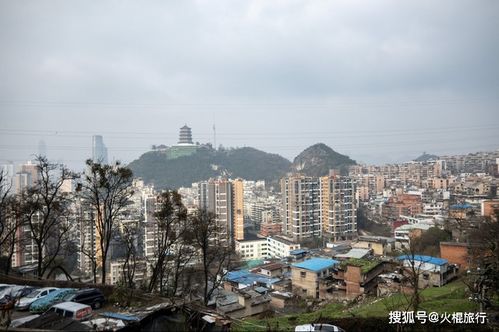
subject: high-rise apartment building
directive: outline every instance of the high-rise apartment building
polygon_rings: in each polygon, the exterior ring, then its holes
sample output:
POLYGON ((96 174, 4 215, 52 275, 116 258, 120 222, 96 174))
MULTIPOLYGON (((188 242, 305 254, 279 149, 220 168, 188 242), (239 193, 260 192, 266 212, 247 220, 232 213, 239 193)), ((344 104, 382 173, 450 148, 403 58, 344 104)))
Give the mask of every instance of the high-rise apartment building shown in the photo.
POLYGON ((353 179, 333 174, 329 176, 319 178, 306 176, 298 174, 294 174, 281 180, 283 234, 297 242, 309 239, 324 237, 329 240, 336 241, 355 238, 357 234, 355 187, 353 179))
POLYGON ((335 175, 320 178, 322 193, 321 191, 322 213, 321 211, 323 236, 327 239, 334 242, 344 240, 351 240, 357 236, 357 219, 356 217, 357 207, 355 195, 356 193, 355 183, 353 179, 349 177, 344 177, 335 175))
POLYGON ((233 215, 233 235, 234 240, 244 240, 244 200, 243 179, 237 179, 232 181, 233 191, 232 189, 233 215))
POLYGON ((320 179, 297 174, 281 179, 281 188, 283 212, 283 233, 294 241, 300 241, 311 238, 317 238, 322 236, 321 209, 321 194, 320 179))
POLYGON ((233 181, 221 178, 222 179, 212 179, 205 181, 199 183, 199 207, 215 214, 216 220, 221 230, 219 236, 219 240, 228 240, 233 244, 235 240, 240 240, 244 239, 244 198, 243 181, 239 179, 233 181))
POLYGON ((16 173, 15 180, 16 193, 21 193, 25 189, 34 186, 39 179, 39 171, 37 166, 30 161, 28 163, 21 165, 18 172, 16 173))
POLYGON ((152 195, 144 195, 144 228, 143 226, 144 233, 144 256, 148 259, 153 260, 157 254, 159 231, 158 223, 154 215, 156 211, 156 196, 152 195))
POLYGON ((108 164, 108 151, 106 146, 104 145, 103 138, 101 135, 95 135, 93 136, 92 137, 92 160, 97 163, 106 164, 108 164))

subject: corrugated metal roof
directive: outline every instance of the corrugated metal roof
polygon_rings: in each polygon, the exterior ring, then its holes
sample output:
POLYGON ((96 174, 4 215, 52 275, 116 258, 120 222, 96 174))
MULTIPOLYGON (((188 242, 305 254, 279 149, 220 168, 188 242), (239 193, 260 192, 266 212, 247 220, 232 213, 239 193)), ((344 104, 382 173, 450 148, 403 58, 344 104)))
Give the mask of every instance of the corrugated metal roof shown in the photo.
POLYGON ((315 272, 320 271, 338 264, 338 261, 328 258, 312 258, 299 263, 292 264, 292 266, 305 269, 310 270, 315 272))
POLYGON ((371 249, 355 248, 353 248, 348 252, 344 254, 338 254, 334 257, 341 258, 363 258, 371 253, 371 249))
POLYGON ((295 249, 290 251, 290 255, 298 255, 302 254, 307 253, 307 250, 303 249, 295 249))
POLYGON ((427 263, 437 265, 443 265, 449 262, 448 261, 448 260, 441 258, 429 256, 421 255, 413 255, 415 256, 409 255, 402 255, 397 258, 400 260, 407 260, 412 261, 412 260, 424 263, 427 263))
POLYGON ((229 281, 238 283, 246 285, 253 285, 256 283, 260 283, 269 286, 274 283, 281 279, 276 278, 272 278, 250 272, 246 270, 239 270, 237 271, 232 271, 228 272, 225 278, 229 281))

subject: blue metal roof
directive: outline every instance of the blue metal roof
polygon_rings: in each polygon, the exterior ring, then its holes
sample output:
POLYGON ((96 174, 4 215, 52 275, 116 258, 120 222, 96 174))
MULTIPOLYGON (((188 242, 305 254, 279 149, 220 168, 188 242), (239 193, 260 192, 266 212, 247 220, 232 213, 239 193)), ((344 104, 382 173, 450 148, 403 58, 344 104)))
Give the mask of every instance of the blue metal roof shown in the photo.
POLYGON ((301 262, 293 264, 292 265, 292 266, 309 270, 316 272, 320 271, 338 264, 338 261, 332 259, 326 258, 312 258, 301 262))
POLYGON ((124 314, 112 312, 104 312, 100 313, 101 316, 110 318, 119 319, 125 321, 139 321, 139 318, 135 316, 131 315, 124 314))
POLYGON ((413 255, 415 256, 409 255, 402 255, 397 258, 400 260, 407 260, 412 261, 412 260, 424 263, 434 264, 439 266, 448 263, 448 260, 441 258, 434 257, 430 256, 420 255, 413 255))
POLYGON ((228 272, 225 278, 229 281, 238 283, 246 285, 253 285, 256 283, 264 284, 270 287, 274 283, 281 279, 276 278, 272 278, 261 275, 254 273, 249 272, 248 270, 238 270, 236 271, 232 271, 228 272))
POLYGON ((290 251, 290 255, 298 255, 303 254, 307 252, 307 250, 303 249, 294 249, 296 250, 292 250, 290 251))
POLYGON ((463 204, 455 204, 450 206, 451 209, 469 209, 473 207, 472 205, 465 203, 463 204))

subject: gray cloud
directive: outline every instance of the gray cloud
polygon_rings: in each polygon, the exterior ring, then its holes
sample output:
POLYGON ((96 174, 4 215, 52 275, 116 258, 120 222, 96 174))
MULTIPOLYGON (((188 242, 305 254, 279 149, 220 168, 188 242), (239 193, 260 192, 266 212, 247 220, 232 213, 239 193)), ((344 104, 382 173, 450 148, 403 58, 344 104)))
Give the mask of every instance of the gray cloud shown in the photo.
POLYGON ((54 158, 84 160, 90 140, 86 135, 101 132, 117 159, 132 160, 154 143, 175 144, 178 127, 188 122, 201 142, 212 140, 211 127, 215 118, 219 134, 218 142, 228 145, 252 145, 290 158, 308 145, 320 140, 339 150, 368 161, 379 161, 401 158, 426 150, 439 153, 494 149, 498 140, 499 40, 496 36, 499 22, 499 4, 495 1, 344 1, 70 1, 0 1, 0 114, 3 120, 0 129, 0 159, 26 159, 43 136, 54 158), (60 149, 65 141, 77 149, 60 149), (54 135, 36 130, 60 131, 54 135), (119 137, 114 132, 129 133, 119 137))

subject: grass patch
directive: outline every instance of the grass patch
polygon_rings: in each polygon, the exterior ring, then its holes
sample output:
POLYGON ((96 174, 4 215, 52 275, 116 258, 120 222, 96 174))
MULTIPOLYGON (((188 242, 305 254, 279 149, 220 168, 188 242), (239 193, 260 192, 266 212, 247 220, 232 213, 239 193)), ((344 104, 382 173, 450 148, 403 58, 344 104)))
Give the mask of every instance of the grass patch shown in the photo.
MULTIPOLYGON (((395 294, 386 298, 372 298, 369 303, 351 307, 350 308, 338 303, 330 304, 314 312, 308 313, 289 315, 263 320, 253 318, 238 322, 234 322, 232 329, 235 331, 266 331, 269 326, 271 330, 286 331, 292 331, 296 325, 311 323, 321 318, 373 317, 387 318, 390 311, 395 310, 405 310, 408 306, 407 297, 402 294, 395 294)), ((442 287, 427 288, 421 292, 422 298, 421 309, 430 312, 446 313, 461 312, 473 312, 478 310, 477 304, 468 300, 467 289, 465 284, 461 281, 455 281, 442 287)))
MULTIPOLYGON (((430 311, 441 313, 445 312, 450 313, 458 311, 477 311, 477 305, 468 300, 466 285, 461 281, 455 281, 442 287, 434 287, 425 289, 421 291, 422 302, 421 303, 421 310, 430 311)), ((371 304, 363 305, 350 311, 353 315, 357 315, 363 317, 387 317, 390 310, 407 310, 409 295, 395 294, 371 304)))
POLYGON ((380 264, 380 261, 375 259, 371 260, 355 258, 351 258, 347 260, 340 263, 340 268, 344 269, 349 265, 356 266, 361 268, 361 272, 365 274, 380 264))

